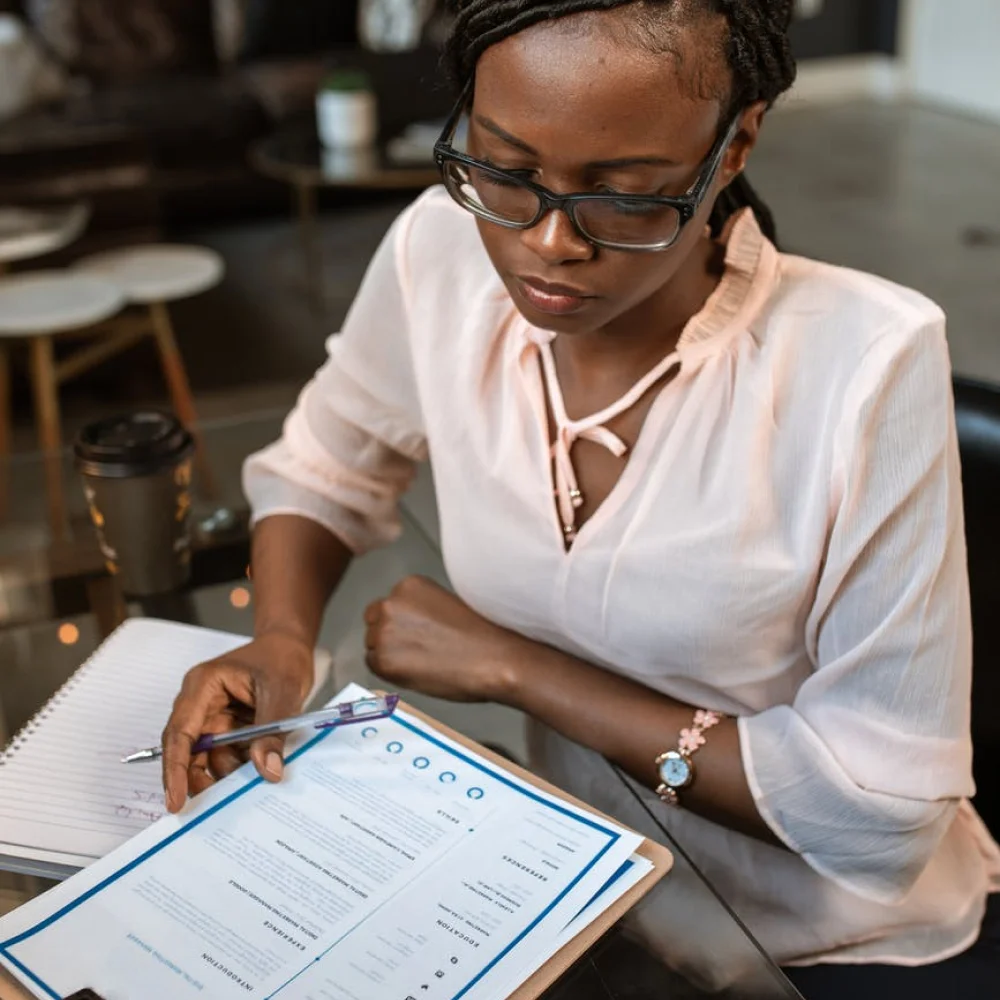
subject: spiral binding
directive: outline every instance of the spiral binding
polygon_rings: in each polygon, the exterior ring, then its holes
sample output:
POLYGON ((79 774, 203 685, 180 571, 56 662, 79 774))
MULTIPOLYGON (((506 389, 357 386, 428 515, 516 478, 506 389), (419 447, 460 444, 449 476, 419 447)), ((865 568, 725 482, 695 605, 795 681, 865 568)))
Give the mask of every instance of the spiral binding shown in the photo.
POLYGON ((128 626, 130 622, 126 621, 115 630, 73 673, 57 690, 38 712, 34 714, 17 733, 4 749, 0 751, 0 768, 11 760, 31 737, 45 722, 86 677, 91 669, 99 653, 103 654, 128 626))

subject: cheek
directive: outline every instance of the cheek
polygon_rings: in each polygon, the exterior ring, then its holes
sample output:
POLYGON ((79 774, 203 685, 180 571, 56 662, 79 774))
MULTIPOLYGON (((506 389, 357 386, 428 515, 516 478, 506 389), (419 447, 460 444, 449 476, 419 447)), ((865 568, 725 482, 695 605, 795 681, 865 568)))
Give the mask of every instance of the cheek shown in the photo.
POLYGON ((624 309, 638 304, 656 293, 674 277, 685 258, 675 249, 660 253, 605 253, 603 262, 604 270, 604 283, 609 291, 609 298, 613 299, 624 309))
POLYGON ((611 293, 623 310, 632 307, 653 296, 674 279, 690 259, 701 239, 705 224, 701 217, 696 217, 684 230, 678 242, 666 251, 647 253, 604 252, 601 260, 611 293))

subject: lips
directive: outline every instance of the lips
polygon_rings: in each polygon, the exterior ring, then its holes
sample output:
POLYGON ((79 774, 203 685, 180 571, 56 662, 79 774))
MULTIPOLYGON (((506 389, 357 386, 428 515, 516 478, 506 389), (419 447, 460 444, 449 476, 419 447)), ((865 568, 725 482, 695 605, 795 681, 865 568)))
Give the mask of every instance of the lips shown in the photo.
POLYGON ((545 313, 557 315, 566 315, 580 310, 596 297, 583 290, 571 286, 547 282, 534 277, 519 276, 517 280, 523 297, 534 308, 545 313))

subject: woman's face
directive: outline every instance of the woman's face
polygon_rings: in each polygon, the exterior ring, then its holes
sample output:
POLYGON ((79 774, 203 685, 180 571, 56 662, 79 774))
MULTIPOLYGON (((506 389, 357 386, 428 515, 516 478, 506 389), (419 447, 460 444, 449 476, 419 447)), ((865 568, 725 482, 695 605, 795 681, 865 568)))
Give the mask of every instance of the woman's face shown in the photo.
MULTIPOLYGON (((599 26, 616 15, 580 15, 528 29, 487 50, 478 63, 469 137, 469 153, 501 168, 520 172, 556 193, 599 192, 682 195, 692 186, 718 137, 731 80, 716 29, 674 28, 670 54, 654 54, 599 26)), ((701 209, 669 250, 647 254, 597 249, 578 235, 564 212, 552 211, 532 229, 518 232, 479 219, 479 228, 486 250, 520 311, 534 326, 562 333, 587 333, 654 321, 660 308, 694 266, 704 267, 704 257, 691 254, 701 240, 716 196, 742 168, 758 129, 762 110, 746 113, 747 123, 734 142, 701 209)))

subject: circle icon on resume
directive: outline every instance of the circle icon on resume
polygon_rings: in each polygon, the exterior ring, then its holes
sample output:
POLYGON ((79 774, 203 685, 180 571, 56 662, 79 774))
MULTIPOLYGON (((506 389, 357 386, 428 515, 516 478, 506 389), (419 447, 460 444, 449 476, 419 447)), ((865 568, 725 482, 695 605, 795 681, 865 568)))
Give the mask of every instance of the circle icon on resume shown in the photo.
POLYGON ((386 747, 387 752, 394 754, 398 754, 402 752, 403 748, 403 744, 398 741, 389 742, 386 747))
POLYGON ((481 799, 484 795, 483 789, 476 787, 470 787, 466 793, 468 798, 475 800, 481 799))
POLYGON ((439 781, 448 784, 453 783, 457 780, 457 776, 453 772, 445 771, 439 774, 439 781))
POLYGON ((377 727, 370 726, 364 728, 361 732, 362 737, 366 739, 377 735, 378 731, 377 727))
POLYGON ((428 758, 422 756, 418 756, 413 761, 413 766, 418 769, 425 769, 429 766, 430 762, 428 758))

